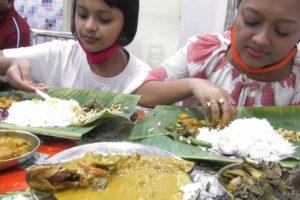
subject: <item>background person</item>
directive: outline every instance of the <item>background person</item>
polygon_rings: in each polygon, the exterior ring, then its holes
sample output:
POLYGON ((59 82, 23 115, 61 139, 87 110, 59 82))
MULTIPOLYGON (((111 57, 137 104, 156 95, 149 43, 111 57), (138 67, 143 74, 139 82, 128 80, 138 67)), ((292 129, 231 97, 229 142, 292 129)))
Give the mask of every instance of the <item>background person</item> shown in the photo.
POLYGON ((30 44, 30 28, 28 24, 24 18, 18 14, 14 7, 14 0, 0 0, 0 50, 11 48, 16 48, 29 46, 30 44))

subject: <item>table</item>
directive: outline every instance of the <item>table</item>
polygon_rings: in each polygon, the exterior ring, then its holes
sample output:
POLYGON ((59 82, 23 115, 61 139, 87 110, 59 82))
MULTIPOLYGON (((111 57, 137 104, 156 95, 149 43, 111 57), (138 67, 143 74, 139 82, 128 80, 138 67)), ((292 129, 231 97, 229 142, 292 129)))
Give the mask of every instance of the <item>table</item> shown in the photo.
MULTIPOLYGON (((0 194, 0 200, 1 196, 5 200, 13 200, 17 199, 32 200, 25 179, 26 172, 32 165, 41 163, 49 157, 59 152, 77 145, 99 142, 108 142, 127 141, 130 129, 132 125, 131 123, 124 119, 118 119, 107 122, 96 128, 89 133, 83 136, 82 140, 78 141, 64 140, 52 137, 40 136, 42 144, 33 160, 31 160, 18 167, 18 169, 11 169, 0 173, 0 183, 2 190, 6 189, 6 192, 14 192, 11 194, 0 194), (19 182, 13 186, 12 182, 19 182), (6 184, 5 188, 1 185, 6 184), (5 183, 3 183, 4 179, 6 179, 5 183)), ((222 167, 212 163, 198 162, 195 167, 195 170, 191 174, 191 178, 195 181, 200 181, 199 185, 202 189, 201 196, 197 199, 212 200, 224 200, 231 199, 223 191, 216 179, 216 173, 222 167)))

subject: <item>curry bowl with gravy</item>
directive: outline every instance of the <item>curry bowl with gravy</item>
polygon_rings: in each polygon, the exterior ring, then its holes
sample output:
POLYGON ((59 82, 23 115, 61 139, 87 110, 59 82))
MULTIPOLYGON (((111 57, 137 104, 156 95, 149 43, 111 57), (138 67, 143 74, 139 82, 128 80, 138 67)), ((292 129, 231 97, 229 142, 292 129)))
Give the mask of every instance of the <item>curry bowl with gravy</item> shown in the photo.
POLYGON ((26 131, 10 130, 0 130, 0 170, 4 170, 17 166, 17 165, 26 161, 32 158, 40 145, 40 141, 38 137, 31 133, 26 131))
POLYGON ((71 155, 70 159, 64 160, 59 154, 57 159, 61 159, 61 161, 56 160, 55 156, 44 164, 33 167, 27 174, 26 179, 31 189, 33 196, 37 199, 43 199, 47 198, 63 200, 74 199, 101 199, 112 200, 116 199, 131 200, 147 199, 168 200, 182 199, 185 194, 184 186, 192 183, 188 173, 193 169, 194 163, 180 159, 165 151, 156 148, 130 143, 120 142, 118 143, 97 143, 76 147, 66 151, 65 156, 71 155), (77 153, 77 156, 72 155, 77 153))

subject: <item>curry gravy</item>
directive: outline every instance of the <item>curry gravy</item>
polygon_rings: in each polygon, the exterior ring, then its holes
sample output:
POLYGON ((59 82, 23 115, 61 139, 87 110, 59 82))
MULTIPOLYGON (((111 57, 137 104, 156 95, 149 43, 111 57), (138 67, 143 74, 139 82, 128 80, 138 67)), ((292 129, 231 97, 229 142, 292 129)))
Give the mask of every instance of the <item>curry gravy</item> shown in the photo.
POLYGON ((76 199, 87 200, 94 200, 98 199, 111 200, 172 200, 182 199, 183 193, 180 189, 181 186, 191 182, 187 172, 191 170, 194 165, 190 162, 177 160, 165 157, 151 157, 129 156, 122 156, 115 168, 108 178, 107 186, 104 190, 98 191, 94 191, 90 188, 80 189, 74 189, 55 193, 55 197, 60 200, 72 200, 76 199))

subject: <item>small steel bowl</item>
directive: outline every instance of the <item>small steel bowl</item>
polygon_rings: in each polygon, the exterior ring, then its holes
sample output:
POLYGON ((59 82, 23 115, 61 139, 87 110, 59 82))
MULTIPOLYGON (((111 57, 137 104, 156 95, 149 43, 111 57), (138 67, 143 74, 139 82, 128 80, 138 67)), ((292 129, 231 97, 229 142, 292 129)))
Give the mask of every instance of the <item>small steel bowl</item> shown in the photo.
POLYGON ((239 168, 243 167, 242 166, 242 163, 232 163, 234 164, 230 164, 223 167, 217 174, 217 179, 220 184, 220 185, 223 190, 230 198, 230 199, 234 199, 234 196, 227 190, 225 186, 226 184, 224 179, 223 178, 223 173, 227 171, 236 168, 234 169, 239 168))
MULTIPOLYGON (((230 196, 230 199, 235 199, 233 194, 232 194, 225 188, 226 183, 223 177, 223 175, 226 171, 234 169, 241 169, 243 165, 242 163, 234 163, 223 167, 218 173, 217 175, 217 179, 220 184, 221 187, 226 194, 230 196)), ((295 169, 293 173, 288 176, 291 177, 287 180, 289 180, 291 185, 293 186, 295 190, 292 195, 293 195, 296 197, 291 199, 299 199, 300 195, 300 186, 298 185, 300 182, 300 167, 296 169, 295 169)))
POLYGON ((13 158, 6 160, 0 160, 0 170, 5 170, 16 166, 28 160, 34 156, 36 152, 36 151, 40 145, 40 140, 38 137, 31 133, 26 131, 12 130, 0 130, 0 137, 4 135, 7 136, 11 137, 20 138, 24 140, 29 143, 30 147, 30 151, 27 153, 21 156, 13 158))

